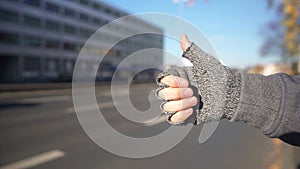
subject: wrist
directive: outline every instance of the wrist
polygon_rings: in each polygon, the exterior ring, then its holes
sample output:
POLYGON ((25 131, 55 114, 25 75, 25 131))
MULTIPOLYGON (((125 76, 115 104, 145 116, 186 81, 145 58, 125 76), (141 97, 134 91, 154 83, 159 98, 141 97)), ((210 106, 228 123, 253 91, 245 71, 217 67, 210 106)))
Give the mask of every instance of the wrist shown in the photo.
POLYGON ((227 88, 226 92, 223 118, 230 120, 232 119, 237 109, 241 94, 241 85, 242 87, 241 80, 241 73, 233 74, 229 68, 227 68, 228 70, 228 78, 226 86, 227 88))

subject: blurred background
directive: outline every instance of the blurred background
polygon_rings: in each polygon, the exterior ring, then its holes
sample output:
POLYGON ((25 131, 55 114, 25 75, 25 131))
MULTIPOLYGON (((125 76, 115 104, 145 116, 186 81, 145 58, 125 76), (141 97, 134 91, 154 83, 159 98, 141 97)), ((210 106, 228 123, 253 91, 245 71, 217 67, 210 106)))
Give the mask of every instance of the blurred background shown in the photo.
MULTIPOLYGON (((82 129, 77 119, 72 100, 72 75, 77 57, 87 39, 104 25, 123 16, 141 12, 161 12, 177 16, 191 23, 201 30, 213 45, 219 59, 225 64, 236 70, 240 70, 267 75, 282 72, 292 75, 300 74, 300 36, 299 32, 300 18, 299 14, 300 10, 299 0, 255 0, 251 1, 233 0, 163 0, 141 1, 117 0, 0 0, 0 134, 0 169, 43 168, 47 169, 66 168, 85 168, 89 169, 104 168, 193 168, 237 168, 298 169, 300 162, 300 149, 286 144, 277 139, 268 139, 257 130, 242 123, 230 124, 223 120, 211 138, 202 145, 197 142, 201 127, 196 126, 181 143, 171 150, 158 156, 144 159, 132 159, 120 157, 105 151, 92 142, 82 129)), ((111 97, 110 82, 117 67, 126 56, 143 49, 156 48, 170 51, 180 59, 181 53, 178 42, 162 35, 152 34, 141 34, 123 40, 110 49, 107 44, 115 40, 120 34, 133 33, 143 30, 147 30, 165 33, 170 29, 177 29, 179 33, 190 34, 179 27, 168 27, 168 23, 159 26, 153 21, 137 17, 113 28, 109 32, 100 35, 102 40, 98 45, 87 50, 96 55, 106 55, 97 69, 96 82, 96 95, 99 107, 107 120, 116 130, 127 135, 138 137, 145 137, 157 135, 169 127, 164 118, 160 118, 152 123, 148 124, 133 123, 118 114, 111 97)), ((149 106, 148 94, 156 88, 154 79, 158 72, 158 69, 147 69, 134 76, 136 77, 130 83, 130 98, 133 106, 140 110, 147 110, 149 106)), ((135 61, 127 64, 117 76, 126 81, 135 71, 142 67, 163 67, 176 64, 175 59, 163 53, 147 57, 137 57, 135 61)), ((94 60, 86 57, 86 61, 81 63, 80 68, 88 73, 94 70, 94 60)), ((91 109, 88 104, 80 109, 87 111, 91 109)), ((123 96, 126 92, 120 87, 119 95, 123 96)))

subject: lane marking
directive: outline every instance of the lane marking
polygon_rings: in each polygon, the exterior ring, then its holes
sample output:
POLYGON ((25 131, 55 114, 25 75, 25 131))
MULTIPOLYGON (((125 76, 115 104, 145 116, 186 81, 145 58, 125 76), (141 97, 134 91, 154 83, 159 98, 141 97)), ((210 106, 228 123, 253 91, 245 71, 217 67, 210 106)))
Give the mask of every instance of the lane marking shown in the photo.
POLYGON ((65 156, 65 154, 63 151, 55 149, 56 150, 53 150, 43 153, 27 158, 10 164, 0 167, 0 169, 22 169, 31 168, 39 165, 45 163, 52 161, 56 159, 61 158, 65 156))
MULTIPOLYGON (((109 108, 113 107, 116 103, 115 103, 112 101, 108 102, 98 103, 98 107, 97 105, 89 105, 77 107, 77 111, 82 112, 93 110, 99 109, 98 108, 99 105, 99 108, 109 108)), ((65 109, 65 112, 69 114, 70 113, 75 113, 74 107, 72 106, 73 107, 69 107, 65 109)))
POLYGON ((163 115, 161 116, 157 119, 153 121, 148 123, 144 123, 143 125, 148 127, 160 124, 165 122, 166 123, 167 123, 166 119, 167 121, 167 115, 163 115))

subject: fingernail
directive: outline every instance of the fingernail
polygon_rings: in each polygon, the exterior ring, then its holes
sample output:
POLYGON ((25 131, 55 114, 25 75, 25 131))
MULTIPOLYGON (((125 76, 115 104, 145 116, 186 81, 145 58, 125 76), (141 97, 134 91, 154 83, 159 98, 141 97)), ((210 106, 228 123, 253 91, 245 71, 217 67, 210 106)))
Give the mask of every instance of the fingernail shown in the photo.
POLYGON ((184 95, 187 96, 191 96, 192 94, 192 90, 189 88, 188 88, 184 90, 184 95))
POLYGON ((180 86, 183 87, 188 86, 188 85, 187 81, 184 80, 180 82, 180 86))
POLYGON ((197 100, 195 99, 197 98, 193 97, 189 99, 189 103, 194 104, 195 104, 197 100))

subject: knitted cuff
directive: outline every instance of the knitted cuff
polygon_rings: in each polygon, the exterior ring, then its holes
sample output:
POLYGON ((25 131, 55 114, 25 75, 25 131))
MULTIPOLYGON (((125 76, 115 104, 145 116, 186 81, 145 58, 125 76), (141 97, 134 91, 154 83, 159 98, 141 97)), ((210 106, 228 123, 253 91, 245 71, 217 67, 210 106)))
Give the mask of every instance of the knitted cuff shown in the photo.
POLYGON ((231 120, 236 112, 238 105, 240 99, 242 82, 241 77, 241 73, 233 74, 233 72, 231 76, 229 76, 226 87, 226 94, 224 111, 223 118, 225 118, 229 120, 231 120))

